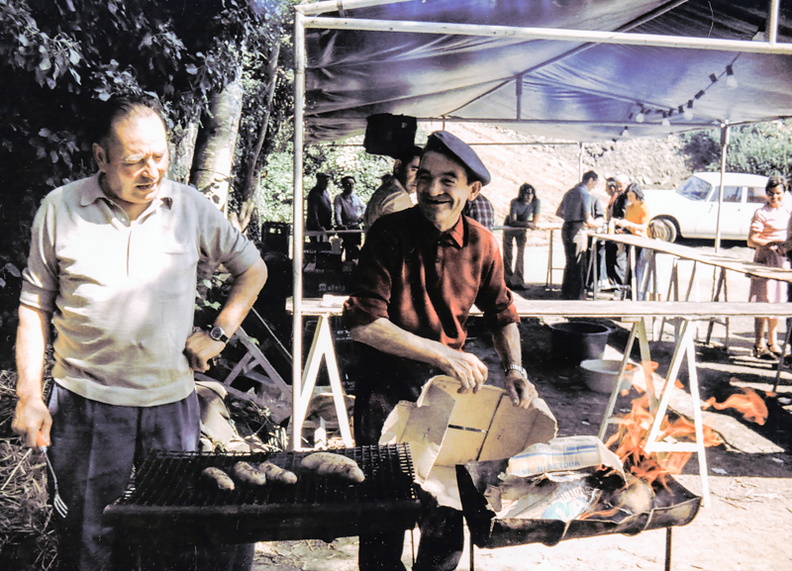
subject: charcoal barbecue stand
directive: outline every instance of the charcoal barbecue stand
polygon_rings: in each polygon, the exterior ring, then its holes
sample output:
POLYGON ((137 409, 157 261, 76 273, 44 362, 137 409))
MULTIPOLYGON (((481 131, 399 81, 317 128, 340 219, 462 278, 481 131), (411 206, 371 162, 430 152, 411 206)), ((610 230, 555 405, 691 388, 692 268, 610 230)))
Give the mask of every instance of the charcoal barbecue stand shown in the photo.
POLYGON ((414 474, 408 444, 395 444, 384 446, 363 446, 332 451, 354 458, 367 477, 362 484, 352 483, 337 476, 321 476, 300 467, 300 460, 311 452, 205 454, 199 453, 157 453, 146 458, 121 497, 104 510, 104 523, 114 527, 119 541, 115 548, 136 552, 136 546, 142 546, 153 537, 171 536, 181 542, 212 546, 263 541, 309 539, 333 540, 338 537, 359 535, 361 530, 411 530, 417 522, 420 506, 413 487, 414 474), (296 473, 299 481, 293 485, 269 481, 265 486, 238 485, 232 492, 212 489, 201 483, 199 476, 204 468, 214 466, 229 472, 236 461, 261 462, 265 459, 296 473))
POLYGON ((508 459, 482 462, 471 462, 455 467, 464 516, 469 530, 471 540, 470 559, 470 569, 474 570, 473 545, 482 548, 494 548, 535 543, 553 546, 566 539, 582 538, 615 533, 635 535, 643 531, 666 528, 665 570, 670 570, 671 558, 672 527, 689 524, 698 512, 702 498, 694 495, 670 477, 667 479, 665 488, 658 485, 654 486, 656 494, 655 504, 651 511, 635 515, 618 522, 597 519, 573 520, 567 523, 560 520, 516 519, 501 520, 490 510, 483 494, 489 484, 498 483, 498 475, 506 470, 508 459))

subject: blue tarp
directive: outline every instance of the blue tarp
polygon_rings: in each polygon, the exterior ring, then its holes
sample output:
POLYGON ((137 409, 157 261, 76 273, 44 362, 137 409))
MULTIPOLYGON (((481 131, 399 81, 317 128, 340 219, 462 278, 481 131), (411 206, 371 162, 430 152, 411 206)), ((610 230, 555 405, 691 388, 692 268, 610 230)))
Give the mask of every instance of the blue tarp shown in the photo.
MULTIPOLYGON (((727 123, 756 122, 792 115, 792 56, 645 46, 413 33, 307 29, 306 140, 312 142, 336 140, 365 130, 365 117, 377 113, 403 114, 421 119, 447 117, 488 122, 522 120, 509 126, 540 136, 585 141, 619 138, 627 126, 632 136, 654 136, 727 123), (731 66, 738 87, 727 86, 727 66, 731 66), (681 113, 692 100, 692 118, 681 113)), ((424 22, 439 22, 596 31, 615 31, 672 36, 740 40, 764 39, 769 1, 741 0, 692 0, 685 2, 602 0, 412 0, 407 2, 326 14, 322 16, 424 22)), ((791 41, 792 0, 782 0, 778 42, 791 41)))

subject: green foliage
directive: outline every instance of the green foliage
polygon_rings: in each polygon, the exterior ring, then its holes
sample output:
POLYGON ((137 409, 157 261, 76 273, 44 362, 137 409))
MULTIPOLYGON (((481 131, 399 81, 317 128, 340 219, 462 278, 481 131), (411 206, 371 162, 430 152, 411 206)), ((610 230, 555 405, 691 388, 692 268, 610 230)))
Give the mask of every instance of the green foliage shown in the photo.
MULTIPOLYGON (((44 194, 55 187, 95 172, 87 133, 95 101, 108 99, 114 93, 149 92, 160 96, 172 127, 184 126, 204 108, 211 97, 237 74, 238 63, 248 50, 258 50, 274 31, 266 25, 278 0, 134 0, 0 0, 0 131, 0 225, 4 230, 0 243, 0 267, 24 268, 33 213, 44 194)), ((6 365, 13 343, 14 319, 20 280, 6 270, 0 290, 0 338, 6 340, 7 354, 0 352, 0 366, 6 365)))
MULTIPOLYGON (((332 197, 341 192, 340 179, 349 174, 356 178, 355 192, 365 204, 373 192, 381 183, 381 176, 392 171, 393 162, 391 158, 367 153, 362 146, 362 135, 348 139, 339 145, 318 145, 306 147, 304 155, 304 175, 303 184, 306 196, 315 183, 315 173, 327 172, 333 177, 328 189, 332 197)), ((287 142, 283 151, 272 153, 268 159, 266 176, 262 181, 262 187, 257 206, 261 221, 292 221, 293 171, 293 155, 291 143, 287 142)))
MULTIPOLYGON (((726 170, 732 172, 741 172, 769 176, 778 173, 789 178, 792 173, 792 120, 780 120, 731 128, 730 144, 728 149, 726 170)), ((684 136, 685 151, 691 158, 691 166, 693 170, 720 171, 720 134, 718 130, 698 132, 684 136)))

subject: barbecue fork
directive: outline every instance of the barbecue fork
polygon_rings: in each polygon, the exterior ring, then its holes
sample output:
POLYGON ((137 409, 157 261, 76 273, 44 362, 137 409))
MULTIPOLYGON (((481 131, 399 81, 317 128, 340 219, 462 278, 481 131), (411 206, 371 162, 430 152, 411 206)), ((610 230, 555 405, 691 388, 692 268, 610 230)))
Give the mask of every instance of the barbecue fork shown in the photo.
POLYGON ((47 448, 48 448, 44 443, 43 437, 41 433, 38 434, 37 441, 38 448, 42 451, 52 479, 54 493, 53 498, 53 507, 56 513, 65 519, 68 513, 68 508, 59 493, 59 489, 57 477, 48 455, 47 448))

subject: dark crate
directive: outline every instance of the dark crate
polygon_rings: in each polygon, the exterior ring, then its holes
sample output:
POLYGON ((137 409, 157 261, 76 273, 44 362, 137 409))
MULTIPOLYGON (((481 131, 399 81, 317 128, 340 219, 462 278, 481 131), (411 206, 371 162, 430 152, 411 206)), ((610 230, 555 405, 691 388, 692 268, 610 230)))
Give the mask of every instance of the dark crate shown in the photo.
POLYGON ((303 273, 303 293, 304 297, 321 297, 325 294, 340 295, 344 295, 348 293, 350 273, 348 272, 320 269, 306 270, 303 273))
POLYGON ((291 224, 284 222, 268 222, 263 222, 261 234, 261 240, 262 244, 267 250, 279 252, 288 255, 289 253, 289 241, 291 233, 291 224))

